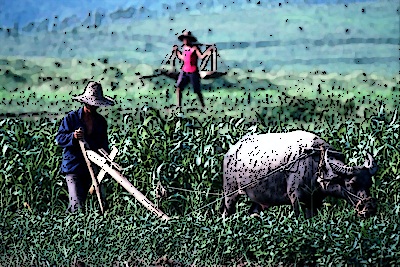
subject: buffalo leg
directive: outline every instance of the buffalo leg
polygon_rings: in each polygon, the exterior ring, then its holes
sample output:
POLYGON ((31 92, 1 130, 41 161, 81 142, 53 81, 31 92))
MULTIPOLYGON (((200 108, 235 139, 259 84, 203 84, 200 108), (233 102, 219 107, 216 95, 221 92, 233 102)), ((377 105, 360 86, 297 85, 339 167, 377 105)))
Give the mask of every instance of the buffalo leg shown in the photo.
POLYGON ((248 212, 249 215, 255 214, 259 214, 262 210, 262 209, 261 205, 255 202, 253 202, 251 207, 250 208, 248 212))
POLYGON ((315 208, 307 208, 306 211, 306 217, 307 219, 311 218, 316 215, 317 211, 315 208))
POLYGON ((323 203, 321 199, 323 198, 321 197, 314 197, 313 195, 313 198, 310 204, 310 208, 309 206, 307 209, 306 217, 309 218, 313 217, 313 216, 317 215, 318 211, 318 209, 322 207, 323 203))
POLYGON ((297 196, 292 196, 294 197, 290 197, 290 198, 295 215, 297 218, 300 217, 301 213, 303 213, 306 217, 307 218, 311 218, 308 216, 311 216, 312 217, 315 213, 314 209, 309 209, 305 203, 301 202, 297 196))
POLYGON ((295 199, 291 200, 295 215, 297 218, 300 217, 300 207, 303 212, 304 212, 305 210, 305 206, 299 202, 298 198, 293 198, 295 199))
POLYGON ((300 202, 299 194, 296 189, 295 191, 289 192, 288 193, 289 198, 291 202, 294 212, 295 216, 297 217, 301 216, 300 215, 301 210, 302 212, 306 213, 306 206, 304 203, 300 202))
POLYGON ((299 178, 299 174, 292 173, 288 178, 287 190, 287 194, 289 198, 293 208, 295 216, 298 217, 300 216, 300 206, 302 206, 301 208, 303 209, 303 207, 304 206, 300 205, 299 199, 299 195, 300 195, 297 189, 296 190, 299 178))
POLYGON ((224 218, 228 217, 233 214, 235 213, 236 209, 236 204, 240 195, 238 194, 240 193, 236 193, 228 197, 225 197, 224 201, 225 203, 223 204, 225 204, 223 216, 224 218))
POLYGON ((248 212, 249 215, 253 215, 258 214, 262 211, 263 211, 269 208, 269 205, 262 205, 258 203, 254 202, 253 202, 251 207, 250 208, 248 212))

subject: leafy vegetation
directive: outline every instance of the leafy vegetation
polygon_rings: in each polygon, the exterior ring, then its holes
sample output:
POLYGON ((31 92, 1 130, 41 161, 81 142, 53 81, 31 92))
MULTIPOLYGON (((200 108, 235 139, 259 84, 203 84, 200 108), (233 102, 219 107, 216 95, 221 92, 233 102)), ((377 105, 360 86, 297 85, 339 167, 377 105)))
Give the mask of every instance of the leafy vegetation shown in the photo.
MULTIPOLYGON (((370 3, 326 5, 281 5, 267 9, 231 10, 207 14, 212 8, 205 6, 201 16, 172 15, 166 11, 164 21, 157 19, 137 20, 136 15, 146 16, 146 11, 137 13, 132 20, 124 18, 120 22, 93 28, 89 19, 74 26, 67 22, 43 21, 35 30, 49 24, 53 32, 18 33, 13 29, 3 29, 1 55, 23 55, 23 57, 0 58, 0 165, 0 266, 67 266, 79 259, 91 266, 148 266, 164 255, 185 266, 240 265, 245 262, 252 266, 400 266, 399 234, 400 162, 399 121, 400 77, 397 72, 398 14, 391 0, 370 3), (222 157, 232 144, 248 133, 282 132, 303 129, 315 132, 344 153, 351 164, 362 164, 365 150, 373 153, 379 165, 379 170, 374 179, 372 195, 379 200, 378 215, 361 221, 349 205, 338 199, 327 199, 321 212, 313 219, 295 218, 290 206, 270 208, 257 219, 246 216, 249 204, 244 197, 238 204, 238 213, 224 222, 218 210, 222 191, 222 157), (80 105, 70 99, 81 92, 90 79, 100 80, 107 95, 115 97, 118 105, 101 111, 108 120, 110 142, 120 150, 115 160, 124 168, 123 174, 143 193, 173 219, 167 223, 159 221, 109 176, 103 182, 110 208, 104 216, 100 214, 96 196, 89 197, 84 211, 66 215, 68 193, 64 177, 59 174, 62 150, 56 146, 54 140, 61 117, 80 105), (159 77, 141 82, 138 76, 153 74, 152 66, 138 63, 158 64, 176 40, 172 32, 179 32, 189 24, 199 40, 216 43, 225 64, 238 67, 229 70, 227 75, 219 79, 202 81, 208 111, 205 115, 196 111, 198 102, 195 95, 184 92, 183 113, 177 113, 170 107, 175 104, 174 81, 159 77), (168 192, 165 198, 157 199, 156 186, 160 182, 168 192), (49 112, 40 117, 19 117, 18 112, 49 112), (300 71, 310 69, 310 65, 318 65, 314 72, 300 71), (266 12, 274 15, 265 21, 266 12), (201 24, 212 21, 211 26, 201 24)), ((123 10, 116 10, 111 16, 117 18, 123 10)))
MULTIPOLYGON (((43 118, 5 118, 0 121, 0 237, 0 266, 66 266, 78 259, 92 266, 107 266, 119 262, 120 266, 147 266, 164 255, 184 265, 206 266, 223 264, 233 266, 243 262, 264 266, 315 265, 371 265, 394 266, 400 264, 399 237, 400 188, 399 95, 399 77, 385 78, 359 73, 343 76, 333 74, 245 73, 237 68, 222 79, 204 82, 205 96, 209 109, 206 115, 191 109, 198 102, 194 94, 184 95, 184 113, 174 111, 171 107, 175 102, 173 83, 160 77, 146 82, 143 87, 133 74, 137 69, 129 64, 111 65, 101 61, 94 63, 63 60, 41 59, 30 60, 9 59, 1 61, 0 98, 3 102, 1 113, 14 113, 34 111, 50 111, 60 113, 54 118, 47 115, 43 118), (291 207, 275 207, 261 214, 260 220, 247 217, 248 203, 245 198, 239 201, 237 214, 224 222, 218 210, 222 191, 222 157, 232 144, 248 133, 282 132, 303 129, 315 132, 345 154, 351 164, 362 164, 365 150, 373 153, 379 165, 379 172, 375 175, 372 193, 380 202, 377 216, 366 220, 356 218, 352 208, 343 201, 329 198, 318 216, 308 220, 294 217, 291 207), (106 93, 117 98, 117 106, 101 111, 109 121, 109 141, 120 150, 115 160, 124 168, 123 174, 143 193, 173 219, 168 223, 160 222, 110 177, 104 180, 110 210, 104 216, 100 215, 96 197, 89 197, 84 211, 73 214, 65 214, 68 201, 67 185, 59 172, 62 150, 56 146, 54 139, 62 116, 79 105, 71 101, 71 95, 80 94, 91 75, 101 78, 106 93), (157 199, 155 189, 159 181, 167 191, 167 198, 157 199)), ((147 66, 138 66, 142 71, 147 66)))
POLYGON ((254 121, 232 117, 207 118, 179 113, 163 117, 158 110, 149 107, 143 108, 136 116, 126 115, 120 123, 110 125, 110 141, 120 149, 116 161, 124 167, 124 175, 151 200, 155 202, 155 185, 159 180, 167 190, 168 197, 159 201, 161 209, 174 219, 168 223, 158 221, 110 177, 104 181, 110 208, 105 216, 101 216, 94 196, 90 197, 84 211, 73 214, 64 214, 68 201, 65 181, 58 173, 62 151, 53 143, 59 121, 46 118, 35 120, 5 119, 1 121, 1 164, 0 187, 2 192, 0 201, 1 265, 67 265, 77 259, 94 266, 109 266, 113 263, 147 265, 164 255, 185 265, 209 266, 215 264, 234 266, 241 261, 263 266, 287 264, 312 265, 375 264, 391 266, 399 264, 399 178, 399 120, 396 113, 382 108, 368 119, 347 119, 342 107, 331 103, 336 100, 326 98, 321 102, 313 102, 317 107, 300 112, 301 103, 289 105, 291 109, 275 107, 274 113, 281 116, 268 115, 268 109, 254 121), (312 129, 344 153, 353 165, 362 163, 364 150, 372 151, 381 167, 375 178, 372 194, 379 199, 379 214, 365 221, 356 218, 351 207, 342 201, 329 199, 319 215, 311 219, 295 218, 290 207, 275 207, 262 214, 260 220, 247 217, 248 202, 241 201, 236 215, 224 222, 218 212, 222 181, 222 156, 232 145, 249 132, 280 132, 300 128, 312 129), (318 106, 324 102, 331 101, 330 110, 317 115, 318 106), (192 190, 196 192, 182 191, 178 189, 192 190))

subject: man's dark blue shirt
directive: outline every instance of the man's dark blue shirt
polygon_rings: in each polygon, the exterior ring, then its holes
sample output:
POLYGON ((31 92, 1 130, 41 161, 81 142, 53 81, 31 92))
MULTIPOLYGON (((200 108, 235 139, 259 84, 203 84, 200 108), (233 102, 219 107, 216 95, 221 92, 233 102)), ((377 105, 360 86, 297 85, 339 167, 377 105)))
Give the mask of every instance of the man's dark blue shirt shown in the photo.
POLYGON ((89 172, 79 145, 79 142, 73 137, 74 131, 80 128, 80 127, 84 129, 85 136, 84 137, 90 148, 96 152, 101 148, 105 149, 110 154, 107 132, 107 123, 104 117, 97 113, 94 114, 93 123, 93 129, 90 136, 87 135, 87 130, 82 118, 83 108, 78 109, 78 110, 70 112, 62 121, 56 136, 56 141, 59 146, 63 148, 63 156, 61 168, 61 174, 68 174, 89 175, 89 172))

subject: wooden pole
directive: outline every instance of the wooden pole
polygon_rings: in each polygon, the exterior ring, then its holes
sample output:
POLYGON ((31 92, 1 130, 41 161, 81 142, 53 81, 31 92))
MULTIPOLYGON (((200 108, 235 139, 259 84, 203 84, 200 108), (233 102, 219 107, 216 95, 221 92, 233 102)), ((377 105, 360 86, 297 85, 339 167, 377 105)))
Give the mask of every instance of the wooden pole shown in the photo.
POLYGON ((175 61, 177 56, 177 52, 175 51, 173 52, 172 53, 172 57, 170 62, 171 66, 171 72, 175 72, 176 68, 175 67, 175 61))
MULTIPOLYGON (((107 172, 103 169, 101 169, 97 177, 98 184, 100 185, 106 173, 107 172)), ((114 159, 117 154, 118 150, 114 145, 113 147, 109 155, 108 155, 111 161, 114 160, 114 159)), ((89 191, 89 192, 92 196, 94 190, 95 190, 94 184, 93 183, 89 191)))
POLYGON ((169 220, 170 218, 159 209, 151 202, 139 191, 119 172, 111 167, 111 166, 107 164, 107 159, 101 156, 93 151, 87 151, 87 155, 90 160, 103 169, 112 177, 132 195, 142 204, 149 210, 151 211, 159 217, 164 220, 169 220))
POLYGON ((203 61, 200 67, 200 69, 202 72, 205 68, 208 61, 210 57, 210 55, 206 55, 203 59, 203 61))
POLYGON ((211 71, 217 71, 217 49, 214 45, 214 51, 212 51, 212 62, 211 71))
POLYGON ((86 151, 85 146, 86 142, 81 140, 79 140, 79 142, 81 149, 83 155, 91 176, 93 185, 94 185, 99 203, 102 214, 104 211, 101 199, 100 192, 97 181, 94 174, 91 164, 88 158, 87 153, 91 151, 86 151))

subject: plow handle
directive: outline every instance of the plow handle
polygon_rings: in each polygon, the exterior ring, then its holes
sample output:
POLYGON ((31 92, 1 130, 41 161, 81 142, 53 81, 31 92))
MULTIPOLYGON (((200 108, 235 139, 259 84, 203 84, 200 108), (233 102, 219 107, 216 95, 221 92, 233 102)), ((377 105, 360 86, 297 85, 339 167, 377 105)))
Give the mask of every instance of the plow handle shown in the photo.
POLYGON ((79 140, 79 144, 83 155, 90 174, 92 179, 92 182, 96 191, 96 193, 100 207, 101 211, 101 213, 104 213, 103 205, 102 204, 100 192, 99 188, 93 169, 89 160, 86 153, 86 149, 85 146, 88 147, 88 145, 86 141, 84 140, 79 140))

